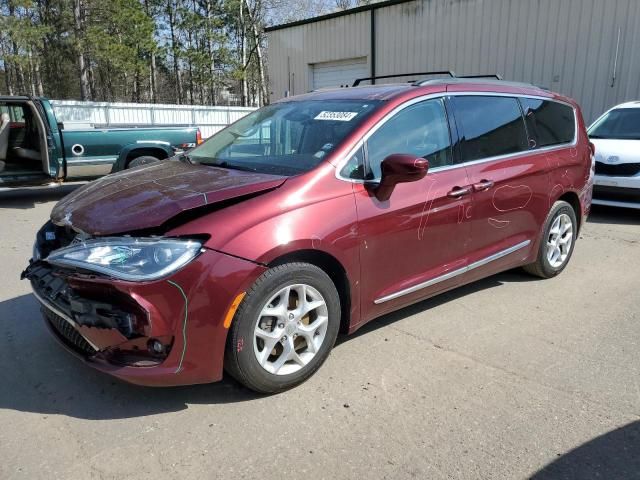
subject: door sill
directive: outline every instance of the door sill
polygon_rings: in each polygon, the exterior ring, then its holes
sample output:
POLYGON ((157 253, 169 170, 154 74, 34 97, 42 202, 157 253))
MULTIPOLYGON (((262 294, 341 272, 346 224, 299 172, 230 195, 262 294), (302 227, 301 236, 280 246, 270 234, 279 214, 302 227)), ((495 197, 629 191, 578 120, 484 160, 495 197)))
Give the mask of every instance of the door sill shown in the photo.
POLYGON ((404 289, 374 300, 374 304, 380 304, 410 294, 469 272, 500 259, 529 245, 532 241, 526 240, 506 249, 472 263, 467 266, 457 269, 416 285, 404 289))

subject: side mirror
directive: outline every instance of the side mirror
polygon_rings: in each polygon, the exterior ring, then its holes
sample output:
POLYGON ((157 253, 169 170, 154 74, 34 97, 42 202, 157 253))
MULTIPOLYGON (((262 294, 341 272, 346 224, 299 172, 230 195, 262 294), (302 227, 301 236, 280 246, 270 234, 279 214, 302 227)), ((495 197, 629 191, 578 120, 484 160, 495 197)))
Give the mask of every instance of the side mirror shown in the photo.
POLYGON ((429 163, 426 159, 406 154, 391 154, 384 159, 381 164, 381 180, 375 187, 373 191, 377 199, 381 201, 385 201, 389 199, 397 183, 403 183, 417 181, 425 177, 428 171, 429 163))

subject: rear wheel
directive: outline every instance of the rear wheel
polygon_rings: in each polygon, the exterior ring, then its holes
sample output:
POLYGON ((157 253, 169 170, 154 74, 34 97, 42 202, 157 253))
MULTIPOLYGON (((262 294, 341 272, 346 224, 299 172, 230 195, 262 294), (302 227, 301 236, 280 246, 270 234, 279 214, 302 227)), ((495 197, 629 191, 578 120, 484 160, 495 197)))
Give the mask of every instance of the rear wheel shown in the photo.
POLYGON ((327 358, 335 342, 339 330, 341 310, 338 293, 330 277, 318 267, 304 263, 291 263, 272 268, 263 274, 248 291, 237 312, 229 334, 225 355, 225 367, 229 373, 246 386, 258 392, 273 393, 290 388, 301 383, 313 374, 327 358))
POLYGON ((573 207, 565 201, 557 201, 550 210, 544 225, 543 235, 541 240, 536 262, 524 267, 527 272, 542 278, 550 278, 559 274, 567 265, 573 252, 577 230, 577 219, 573 207))
POLYGON ((142 156, 132 159, 127 165, 127 169, 149 164, 157 162, 161 160, 156 157, 152 156, 142 156))

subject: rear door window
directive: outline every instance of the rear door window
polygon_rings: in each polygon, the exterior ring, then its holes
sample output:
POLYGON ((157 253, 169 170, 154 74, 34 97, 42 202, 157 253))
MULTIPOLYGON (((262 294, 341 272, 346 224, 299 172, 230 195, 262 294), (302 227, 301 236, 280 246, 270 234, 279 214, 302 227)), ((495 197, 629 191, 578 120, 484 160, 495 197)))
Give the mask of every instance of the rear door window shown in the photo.
POLYGON ((24 107, 16 105, 0 105, 0 113, 8 113, 10 118, 10 122, 14 124, 24 124, 25 122, 24 107))
POLYGON ((452 96, 452 102, 455 116, 461 138, 461 149, 462 161, 465 162, 515 153, 528 150, 528 139, 519 103, 517 98, 497 96, 472 96, 452 96))
POLYGON ((532 140, 532 145, 539 148, 569 143, 573 142, 575 135, 575 117, 573 108, 567 105, 552 101, 524 97, 520 99, 525 117, 528 130, 532 140))

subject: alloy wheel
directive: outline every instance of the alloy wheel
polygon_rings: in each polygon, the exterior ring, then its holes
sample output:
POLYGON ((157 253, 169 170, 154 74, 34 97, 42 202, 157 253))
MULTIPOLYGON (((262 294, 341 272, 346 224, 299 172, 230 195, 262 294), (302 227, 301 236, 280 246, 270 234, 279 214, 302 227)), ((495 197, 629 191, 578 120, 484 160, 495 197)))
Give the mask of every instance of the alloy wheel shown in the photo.
POLYGON ((562 213, 555 218, 552 224, 547 240, 546 256, 549 263, 553 268, 559 268, 565 263, 570 253, 573 240, 573 223, 569 215, 562 213))
POLYGON ((328 309, 324 298, 315 288, 306 284, 294 284, 281 289, 267 301, 260 313, 255 326, 253 345, 255 355, 258 362, 267 372, 277 375, 287 375, 297 372, 311 361, 319 351, 325 339, 328 325, 328 309))

